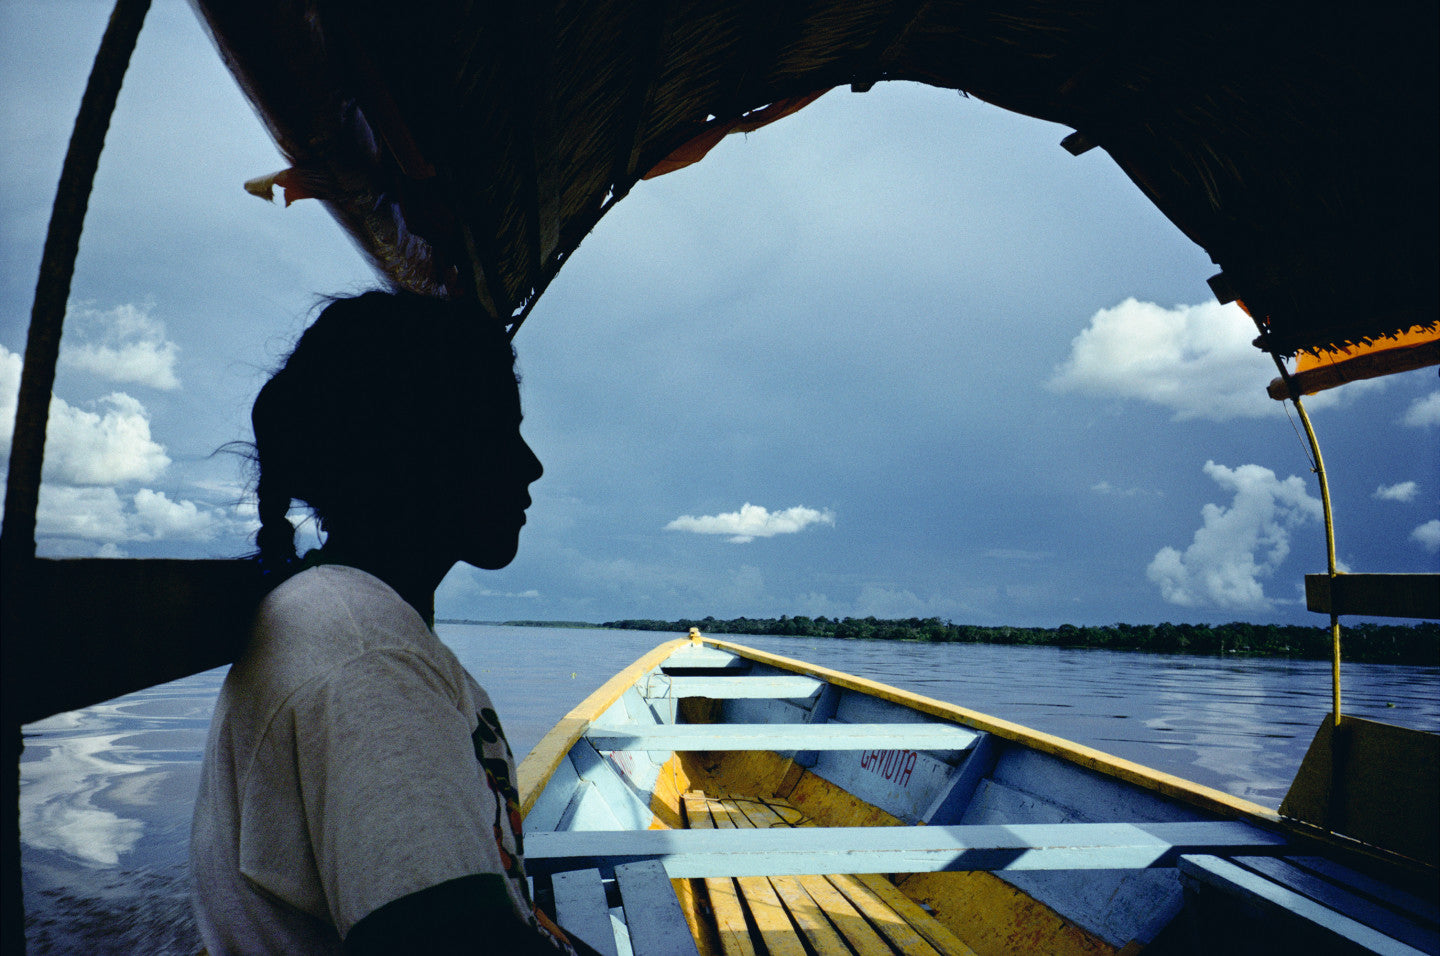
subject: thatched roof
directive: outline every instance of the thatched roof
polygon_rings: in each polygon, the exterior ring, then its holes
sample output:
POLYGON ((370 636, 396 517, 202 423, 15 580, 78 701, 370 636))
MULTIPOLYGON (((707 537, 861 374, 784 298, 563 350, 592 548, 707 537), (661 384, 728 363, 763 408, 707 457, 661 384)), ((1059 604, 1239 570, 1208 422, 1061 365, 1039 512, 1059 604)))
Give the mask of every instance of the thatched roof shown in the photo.
POLYGON ((405 287, 478 297, 507 323, 520 318, 604 212, 677 148, 762 106, 847 84, 861 91, 882 80, 908 80, 961 90, 1003 107, 1075 128, 1067 145, 1103 147, 1162 211, 1220 265, 1216 294, 1237 296, 1268 323, 1270 349, 1279 352, 1362 340, 1437 320, 1437 178, 1437 5, 1430 1, 1368 5, 1318 2, 1149 3, 1114 0, 712 0, 523 0, 517 3, 353 0, 196 0, 234 72, 296 168, 288 182, 322 198, 384 271, 405 287))

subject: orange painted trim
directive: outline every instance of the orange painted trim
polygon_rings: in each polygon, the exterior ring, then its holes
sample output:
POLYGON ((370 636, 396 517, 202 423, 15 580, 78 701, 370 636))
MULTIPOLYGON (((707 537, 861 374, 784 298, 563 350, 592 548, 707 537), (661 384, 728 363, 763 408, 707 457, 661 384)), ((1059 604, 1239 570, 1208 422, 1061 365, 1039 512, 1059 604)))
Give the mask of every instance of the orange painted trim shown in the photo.
POLYGON ((1426 344, 1440 342, 1440 325, 1429 327, 1415 325, 1406 331, 1374 340, 1367 343, 1315 352, 1301 351, 1296 358, 1296 373, 1300 374, 1322 367, 1341 364, 1365 355, 1373 355, 1390 351, 1407 349, 1426 344))
POLYGON ((800 96, 779 100, 729 121, 714 121, 700 133, 674 150, 643 175, 642 179, 649 180, 687 167, 700 161, 729 134, 735 132, 752 132, 795 113, 828 92, 829 88, 800 96))
MULTIPOLYGON (((1440 363, 1440 324, 1432 327, 1415 326, 1392 337, 1380 338, 1369 343, 1315 353, 1301 351, 1296 358, 1295 370, 1290 376, 1291 387, 1299 395, 1309 395, 1350 382, 1409 371, 1440 363)), ((1283 380, 1276 378, 1266 389, 1272 398, 1283 401, 1290 396, 1283 380)))

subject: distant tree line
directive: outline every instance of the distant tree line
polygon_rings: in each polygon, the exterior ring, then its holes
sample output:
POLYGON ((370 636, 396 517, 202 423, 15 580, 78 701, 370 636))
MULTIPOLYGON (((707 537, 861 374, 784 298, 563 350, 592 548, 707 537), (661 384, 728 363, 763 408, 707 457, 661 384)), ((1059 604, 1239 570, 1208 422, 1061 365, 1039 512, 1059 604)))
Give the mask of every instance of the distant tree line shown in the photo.
POLYGON ((602 628, 609 625, 597 624, 588 622, 568 621, 522 620, 502 622, 507 626, 539 627, 567 629, 585 629, 602 628))
MULTIPOLYGON (((776 618, 692 619, 673 621, 634 619, 605 622, 602 627, 635 630, 685 632, 693 626, 705 634, 800 636, 863 640, 885 640, 1069 647, 1200 655, 1233 655, 1329 659, 1331 640, 1328 627, 1233 622, 1221 625, 1173 624, 1117 624, 1102 626, 1062 625, 1056 628, 959 625, 934 617, 884 620, 873 617, 833 619, 826 617, 786 616, 776 618)), ((1440 623, 1424 622, 1412 625, 1361 624, 1342 626, 1342 654, 1347 661, 1440 666, 1440 623)))

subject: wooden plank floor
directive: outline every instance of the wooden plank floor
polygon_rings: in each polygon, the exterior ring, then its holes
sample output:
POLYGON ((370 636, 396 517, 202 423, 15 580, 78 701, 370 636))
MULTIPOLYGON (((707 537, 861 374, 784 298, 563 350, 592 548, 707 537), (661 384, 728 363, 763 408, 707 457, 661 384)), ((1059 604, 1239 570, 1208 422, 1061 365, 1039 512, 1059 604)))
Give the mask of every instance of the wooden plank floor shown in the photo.
MULTIPOLYGON (((724 956, 877 956, 975 956, 970 948, 882 876, 810 875, 798 876, 711 878, 704 879, 724 956)), ((682 798, 688 827, 696 829, 766 829, 808 825, 801 812, 784 800, 725 797, 691 791, 682 798)))
MULTIPOLYGON (((726 956, 755 956, 756 951, 752 942, 744 908, 741 902, 736 881, 728 877, 711 877, 704 880, 722 949, 726 956)), ((696 829, 712 829, 714 825, 704 794, 688 793, 683 797, 687 826, 696 829)))

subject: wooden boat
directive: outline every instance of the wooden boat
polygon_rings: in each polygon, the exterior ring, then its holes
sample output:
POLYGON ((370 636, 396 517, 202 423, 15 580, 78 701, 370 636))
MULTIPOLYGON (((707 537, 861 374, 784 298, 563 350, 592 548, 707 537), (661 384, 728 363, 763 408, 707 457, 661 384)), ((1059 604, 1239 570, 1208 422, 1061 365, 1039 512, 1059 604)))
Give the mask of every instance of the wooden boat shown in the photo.
MULTIPOLYGON (((606 684, 559 722, 519 767, 528 867, 539 897, 567 927, 600 952, 612 954, 861 954, 1297 952, 1433 953, 1440 949, 1435 872, 1395 853, 1317 838, 1273 810, 1049 735, 884 685, 691 633, 691 638, 661 645, 606 684)), ((1432 802, 1411 811, 1434 815, 1432 802)))

